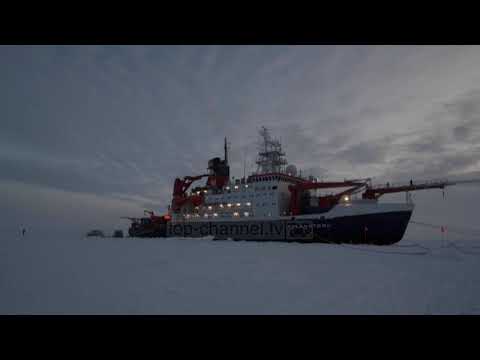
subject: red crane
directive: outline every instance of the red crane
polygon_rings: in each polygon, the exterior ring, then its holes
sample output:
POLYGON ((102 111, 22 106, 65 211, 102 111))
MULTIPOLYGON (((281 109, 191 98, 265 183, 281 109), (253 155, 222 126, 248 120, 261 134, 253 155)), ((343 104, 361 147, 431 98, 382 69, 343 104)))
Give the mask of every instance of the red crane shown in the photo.
POLYGON ((405 192, 421 190, 432 189, 441 189, 443 190, 446 186, 450 186, 459 184, 476 183, 480 182, 480 179, 472 179, 470 180, 446 181, 429 181, 415 184, 411 181, 406 185, 399 185, 393 186, 388 183, 384 185, 369 187, 362 194, 362 198, 367 199, 379 199, 382 195, 392 193, 405 192))
POLYGON ((172 204, 172 210, 176 211, 187 201, 191 201, 197 205, 201 202, 203 198, 203 194, 197 195, 193 195, 189 197, 186 196, 186 192, 193 182, 202 178, 210 175, 206 174, 203 174, 196 176, 187 176, 182 179, 176 177, 174 184, 172 204))
POLYGON ((303 191, 314 189, 347 187, 351 188, 337 194, 319 197, 319 204, 323 207, 329 207, 337 204, 343 196, 352 194, 357 192, 364 187, 366 188, 362 194, 362 198, 376 200, 385 194, 423 190, 430 189, 443 189, 447 186, 470 183, 479 183, 480 179, 449 181, 428 181, 415 184, 411 181, 407 184, 393 186, 388 183, 384 185, 371 186, 367 184, 370 179, 360 179, 341 182, 315 182, 305 181, 288 187, 291 194, 290 203, 290 211, 292 215, 296 215, 300 214, 300 196, 303 191))
POLYGON ((410 184, 397 185, 393 186, 388 183, 384 185, 369 187, 362 193, 362 199, 379 199, 382 195, 387 194, 413 191, 431 189, 443 189, 447 186, 455 185, 460 182, 438 181, 431 181, 414 184, 411 180, 410 184))
POLYGON ((333 182, 316 182, 306 181, 291 185, 288 188, 291 194, 290 199, 290 211, 292 215, 300 215, 300 197, 301 193, 308 190, 317 189, 348 187, 352 188, 334 195, 330 195, 319 198, 319 202, 324 206, 337 204, 341 197, 350 194, 367 185, 367 181, 363 181, 351 180, 353 181, 333 182))

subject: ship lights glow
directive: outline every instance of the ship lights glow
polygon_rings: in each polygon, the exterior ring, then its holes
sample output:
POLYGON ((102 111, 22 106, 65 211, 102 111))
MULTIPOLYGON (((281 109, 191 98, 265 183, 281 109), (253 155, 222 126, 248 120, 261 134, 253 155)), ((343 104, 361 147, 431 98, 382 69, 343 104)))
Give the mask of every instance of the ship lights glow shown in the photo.
POLYGON ((236 206, 239 207, 241 206, 241 203, 236 203, 236 206))
POLYGON ((244 212, 244 216, 247 217, 249 216, 249 212, 244 212))
POLYGON ((225 206, 222 204, 220 204, 219 207, 222 208, 225 206))
POLYGON ((208 210, 212 210, 212 206, 208 206, 208 210))
POLYGON ((216 217, 219 215, 217 213, 213 213, 213 216, 216 217))
POLYGON ((247 202, 246 205, 247 206, 251 206, 251 202, 247 202))
POLYGON ((235 184, 234 189, 237 190, 238 188, 237 184, 236 186, 235 184))
POLYGON ((238 212, 234 212, 233 215, 234 216, 239 216, 239 213, 238 212))
POLYGON ((230 207, 233 205, 230 203, 228 203, 227 206, 230 207))
POLYGON ((349 202, 350 200, 349 196, 347 195, 346 194, 343 198, 343 199, 345 202, 349 202))

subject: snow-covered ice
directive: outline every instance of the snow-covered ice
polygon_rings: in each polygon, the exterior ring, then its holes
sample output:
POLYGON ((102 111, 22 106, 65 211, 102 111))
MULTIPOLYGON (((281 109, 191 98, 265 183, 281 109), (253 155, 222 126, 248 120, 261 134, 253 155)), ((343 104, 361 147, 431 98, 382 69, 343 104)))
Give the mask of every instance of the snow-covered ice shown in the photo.
POLYGON ((1 238, 0 257, 0 314, 476 314, 480 313, 480 241, 453 239, 446 245, 440 239, 422 240, 405 239, 393 246, 363 246, 231 241, 213 241, 209 239, 140 239, 84 238, 80 236, 40 236, 12 234, 2 234, 1 238))

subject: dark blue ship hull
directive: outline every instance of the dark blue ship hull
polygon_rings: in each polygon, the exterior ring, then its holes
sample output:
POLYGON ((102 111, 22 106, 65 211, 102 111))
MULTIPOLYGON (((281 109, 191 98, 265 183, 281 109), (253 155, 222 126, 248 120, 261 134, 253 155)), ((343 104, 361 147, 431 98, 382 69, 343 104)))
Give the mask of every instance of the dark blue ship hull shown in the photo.
POLYGON ((387 245, 396 243, 402 239, 413 211, 398 211, 329 218, 321 216, 313 218, 291 218, 287 220, 277 220, 223 221, 181 222, 167 225, 166 237, 193 237, 214 236, 214 240, 223 240, 227 239, 253 241, 272 241, 307 242, 366 244, 387 245))
MULTIPOLYGON (((400 241, 403 237, 412 214, 412 211, 399 211, 397 212, 392 212, 372 214, 341 217, 334 218, 326 221, 331 226, 323 228, 318 226, 314 232, 314 241, 322 242, 341 243, 364 244, 389 245, 400 241)), ((313 220, 315 230, 315 223, 321 223, 321 220, 313 220)))

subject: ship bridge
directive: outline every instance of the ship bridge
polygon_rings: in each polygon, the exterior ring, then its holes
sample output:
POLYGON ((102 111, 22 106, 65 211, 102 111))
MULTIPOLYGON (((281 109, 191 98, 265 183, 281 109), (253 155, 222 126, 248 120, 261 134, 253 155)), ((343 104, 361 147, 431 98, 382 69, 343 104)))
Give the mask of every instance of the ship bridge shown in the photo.
POLYGON ((288 214, 290 196, 288 187, 306 181, 296 174, 296 169, 293 165, 288 166, 280 140, 272 138, 267 128, 262 127, 260 134, 261 141, 258 145, 257 171, 246 177, 239 179, 229 179, 224 186, 215 188, 211 187, 195 191, 192 195, 202 195, 204 200, 202 204, 194 207, 185 207, 182 211, 184 218, 200 220, 214 218, 218 220, 247 217, 275 217, 288 214))

